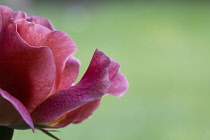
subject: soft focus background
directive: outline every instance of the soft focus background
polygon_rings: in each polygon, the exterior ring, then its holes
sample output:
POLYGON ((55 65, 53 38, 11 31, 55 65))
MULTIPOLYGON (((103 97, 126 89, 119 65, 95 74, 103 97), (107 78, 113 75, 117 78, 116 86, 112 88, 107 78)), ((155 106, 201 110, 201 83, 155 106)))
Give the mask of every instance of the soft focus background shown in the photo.
MULTIPOLYGON (((129 91, 121 98, 117 99, 112 96, 106 96, 103 100, 98 110, 94 112, 92 118, 87 120, 80 124, 73 124, 54 133, 52 133, 64 140, 166 140, 210 140, 210 134, 210 52, 210 3, 206 2, 174 1, 122 1, 105 1, 77 0, 73 1, 57 0, 46 1, 40 0, 5 0, 0 3, 10 6, 15 10, 24 10, 30 15, 37 15, 46 17, 50 19, 57 30, 62 30, 68 33, 75 41, 78 47, 78 51, 75 56, 81 61, 82 67, 79 79, 85 71, 88 65, 93 53, 96 48, 103 51, 109 56, 121 63, 121 72, 125 74, 129 80, 130 86, 129 91)), ((32 130, 23 131, 15 130, 14 140, 52 140, 50 138, 37 130, 33 135, 32 130)))

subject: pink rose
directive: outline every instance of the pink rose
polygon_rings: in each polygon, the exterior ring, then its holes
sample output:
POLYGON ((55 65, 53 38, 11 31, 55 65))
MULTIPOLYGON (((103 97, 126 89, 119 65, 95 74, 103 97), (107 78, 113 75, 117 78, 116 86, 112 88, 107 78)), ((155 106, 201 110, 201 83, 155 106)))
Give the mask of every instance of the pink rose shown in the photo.
POLYGON ((79 73, 80 63, 76 58, 72 56, 76 51, 76 46, 73 40, 63 31, 55 31, 53 26, 50 21, 42 17, 34 16, 28 16, 23 12, 14 12, 9 8, 4 6, 0 6, 0 90, 0 126, 6 126, 14 129, 43 128, 59 128, 64 127, 71 123, 77 123, 81 122, 92 115, 93 111, 99 106, 101 98, 108 93, 118 97, 122 96, 128 90, 128 83, 125 76, 122 75, 119 71, 120 64, 106 56, 103 52, 96 50, 93 56, 89 66, 86 72, 82 78, 77 84, 73 85, 79 73))

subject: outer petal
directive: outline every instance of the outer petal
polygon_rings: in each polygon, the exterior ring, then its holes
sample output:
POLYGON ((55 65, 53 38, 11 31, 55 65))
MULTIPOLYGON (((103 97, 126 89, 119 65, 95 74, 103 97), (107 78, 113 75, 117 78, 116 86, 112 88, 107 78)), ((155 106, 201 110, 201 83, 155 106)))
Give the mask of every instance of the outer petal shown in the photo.
POLYGON ((57 122, 53 123, 50 123, 48 124, 58 128, 64 127, 70 124, 71 123, 79 123, 86 119, 90 117, 95 110, 97 109, 100 104, 100 100, 102 99, 98 99, 96 100, 95 100, 86 104, 85 104, 82 106, 66 114, 60 118, 59 119, 57 122))
POLYGON ((107 91, 107 93, 111 94, 117 97, 121 97, 128 89, 128 82, 126 78, 123 74, 121 74, 119 70, 120 66, 121 65, 117 62, 113 60, 112 61, 112 62, 109 68, 109 78, 111 82, 111 85, 107 91))
POLYGON ((34 46, 45 46, 49 47, 52 51, 54 56, 56 67, 56 78, 55 89, 59 89, 58 88, 61 78, 62 74, 65 64, 66 61, 70 55, 74 54, 76 50, 76 46, 72 39, 64 32, 60 31, 52 31, 40 25, 28 22, 26 20, 22 19, 15 22, 18 24, 18 32, 20 35, 29 45, 34 46))
POLYGON ((31 16, 27 18, 27 21, 33 22, 32 21, 36 23, 37 24, 39 24, 46 27, 51 30, 54 31, 54 27, 51 22, 47 19, 43 17, 35 16, 31 16))
POLYGON ((3 28, 0 34, 0 68, 1 66, 0 73, 0 87, 22 102, 30 112, 45 98, 50 91, 53 85, 55 77, 55 65, 52 53, 50 49, 46 47, 37 47, 37 48, 27 45, 25 41, 21 39, 16 29, 16 24, 12 21, 4 21, 5 26, 3 28))
POLYGON ((33 130, 34 128, 33 123, 31 117, 29 113, 22 103, 14 97, 10 95, 10 94, 5 91, 1 89, 0 90, 0 119, 0 125, 10 126, 11 125, 20 121, 23 123, 23 119, 33 130))
MULTIPOLYGON (((86 104, 85 104, 78 108, 66 114, 54 122, 47 124, 54 127, 64 127, 71 123, 79 123, 91 116, 94 111, 96 110, 100 103, 100 99, 99 99, 86 104)), ((119 70, 120 64, 117 62, 113 60, 112 60, 111 64, 108 69, 109 73, 109 77, 111 84, 107 92, 114 95, 114 96, 119 97, 123 95, 126 91, 128 88, 128 83, 126 77, 119 72, 119 70)))
POLYGON ((43 103, 38 106, 32 114, 32 117, 35 123, 44 123, 56 121, 58 119, 68 112, 73 110, 85 104, 90 102, 101 98, 106 92, 110 84, 108 76, 108 67, 110 64, 110 59, 106 55, 99 51, 96 51, 92 59, 89 67, 85 74, 79 83, 76 85, 66 89, 58 92, 46 99, 43 103))
POLYGON ((17 20, 23 18, 24 20, 27 16, 27 14, 26 13, 21 11, 16 11, 18 12, 13 12, 11 16, 12 19, 17 20))
POLYGON ((62 74, 61 81, 59 87, 58 91, 59 90, 64 89, 70 87, 76 79, 79 73, 80 64, 79 60, 78 60, 75 58, 71 56, 70 56, 67 61, 65 65, 65 67, 62 74))

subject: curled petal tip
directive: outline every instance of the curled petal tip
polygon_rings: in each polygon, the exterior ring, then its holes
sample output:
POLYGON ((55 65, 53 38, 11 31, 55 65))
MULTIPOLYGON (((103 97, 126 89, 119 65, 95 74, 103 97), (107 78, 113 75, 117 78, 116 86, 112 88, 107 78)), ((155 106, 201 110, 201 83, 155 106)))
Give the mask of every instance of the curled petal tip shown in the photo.
POLYGON ((111 83, 111 84, 108 90, 107 89, 107 93, 114 95, 116 97, 120 97, 124 95, 128 89, 129 86, 127 78, 120 72, 120 63, 116 62, 116 61, 111 59, 111 65, 109 67, 109 79, 111 83))
MULTIPOLYGON (((0 102, 5 106, 3 107, 1 107, 1 111, 6 112, 4 111, 8 111, 8 113, 1 114, 1 119, 4 118, 4 120, 3 121, 7 123, 10 122, 10 123, 13 121, 21 121, 21 118, 30 126, 33 131, 34 131, 34 125, 31 117, 28 111, 22 103, 14 97, 10 95, 10 94, 5 91, 1 89, 0 90, 0 94, 2 98, 0 98, 0 102), (13 115, 12 121, 10 116, 12 116, 13 115), (8 122, 7 121, 6 119, 8 119, 8 122), (17 113, 18 111, 19 115, 17 113)), ((11 125, 13 124, 9 124, 11 125)))

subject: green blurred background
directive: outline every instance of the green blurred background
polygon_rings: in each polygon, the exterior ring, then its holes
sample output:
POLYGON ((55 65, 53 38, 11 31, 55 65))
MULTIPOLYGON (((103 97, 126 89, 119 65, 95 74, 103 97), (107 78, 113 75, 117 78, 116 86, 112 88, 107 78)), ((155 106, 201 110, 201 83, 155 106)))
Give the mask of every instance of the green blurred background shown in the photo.
MULTIPOLYGON (((50 19, 57 30, 62 30, 68 33, 75 41, 78 47, 78 51, 75 56, 81 61, 82 65, 80 78, 86 69, 93 53, 96 48, 103 51, 109 56, 121 63, 121 72, 127 76, 130 84, 129 90, 123 97, 118 99, 112 96, 108 96, 104 97, 100 107, 95 111, 93 117, 80 124, 73 124, 54 133, 52 133, 64 140, 166 140, 210 140, 210 134, 210 70, 210 3, 206 2, 172 1, 113 1, 60 1, 50 1, 6 0, 1 3, 7 5, 16 10, 23 10, 32 15, 37 15, 46 17, 50 19)), ((52 140, 38 130, 34 134, 29 130, 25 131, 15 130, 14 140, 52 140)))

